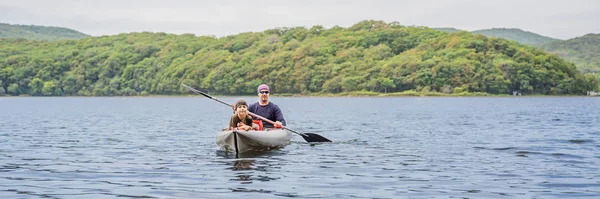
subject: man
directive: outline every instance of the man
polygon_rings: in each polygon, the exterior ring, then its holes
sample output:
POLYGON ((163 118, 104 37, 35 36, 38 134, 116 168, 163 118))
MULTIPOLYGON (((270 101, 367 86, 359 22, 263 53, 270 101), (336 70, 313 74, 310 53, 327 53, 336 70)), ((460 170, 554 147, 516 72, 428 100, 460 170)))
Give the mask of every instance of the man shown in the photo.
MULTIPOLYGON (((256 114, 266 118, 272 121, 275 121, 275 126, 267 122, 262 121, 264 128, 281 128, 287 124, 280 109, 277 105, 269 101, 270 89, 266 84, 262 84, 257 89, 258 93, 259 101, 253 104, 248 107, 248 111, 256 114)), ((258 119, 257 117, 253 119, 258 119)))

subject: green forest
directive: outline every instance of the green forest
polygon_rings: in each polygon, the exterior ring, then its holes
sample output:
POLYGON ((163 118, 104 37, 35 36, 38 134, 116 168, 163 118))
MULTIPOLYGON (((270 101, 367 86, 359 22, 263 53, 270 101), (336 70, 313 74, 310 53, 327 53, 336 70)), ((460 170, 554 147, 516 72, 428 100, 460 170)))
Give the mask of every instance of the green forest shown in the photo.
POLYGON ((494 94, 508 94, 517 91, 527 94, 558 95, 581 95, 590 90, 598 90, 598 79, 589 74, 582 74, 573 64, 557 56, 536 48, 500 38, 489 38, 483 35, 464 32, 448 33, 424 27, 404 26, 396 22, 369 21, 360 22, 347 28, 337 26, 327 29, 321 26, 280 28, 244 33, 218 38, 210 36, 180 35, 148 32, 84 38, 79 40, 37 41, 22 39, 0 39, 0 95, 67 96, 117 96, 190 94, 179 85, 183 83, 211 93, 224 95, 255 94, 256 87, 262 83, 269 84, 273 92, 305 95, 365 92, 385 93, 406 91, 450 93, 478 92, 494 94))
POLYGON ((70 29, 59 27, 40 26, 30 25, 15 25, 0 23, 0 38, 26 38, 32 40, 50 41, 54 41, 68 39, 79 39, 89 37, 89 35, 70 29))

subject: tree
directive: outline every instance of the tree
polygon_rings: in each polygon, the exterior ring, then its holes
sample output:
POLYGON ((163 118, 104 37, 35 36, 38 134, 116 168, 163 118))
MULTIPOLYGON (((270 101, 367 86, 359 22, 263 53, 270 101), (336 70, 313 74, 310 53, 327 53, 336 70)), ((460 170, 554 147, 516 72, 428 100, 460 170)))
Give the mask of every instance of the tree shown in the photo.
POLYGON ((384 89, 384 93, 387 93, 389 87, 390 88, 396 88, 396 85, 395 85, 393 80, 387 77, 383 77, 385 78, 379 78, 379 82, 382 88, 383 87, 384 89))
POLYGON ((312 33, 310 34, 319 35, 320 35, 321 32, 325 30, 325 28, 323 26, 319 25, 314 25, 316 26, 312 26, 309 31, 312 33))
POLYGON ((42 90, 44 86, 44 82, 39 78, 34 78, 28 85, 30 89, 30 94, 35 96, 42 95, 42 90))
POLYGON ((20 92, 19 88, 19 85, 16 83, 12 83, 14 84, 9 85, 7 89, 7 93, 12 95, 16 96, 22 93, 20 92))
POLYGON ((364 78, 357 76, 353 76, 355 77, 346 77, 342 79, 341 86, 343 91, 347 92, 351 91, 355 91, 360 90, 358 86, 364 78))
POLYGON ((341 85, 342 77, 338 76, 324 82, 323 87, 323 91, 329 93, 339 93, 341 90, 341 85))
POLYGON ((68 73, 62 82, 64 95, 65 94, 70 95, 76 95, 79 91, 81 89, 84 87, 84 76, 82 75, 76 75, 72 73, 68 73))
POLYGON ((46 81, 48 82, 44 82, 42 90, 42 95, 46 96, 50 96, 52 95, 59 94, 56 91, 57 88, 55 83, 53 82, 55 81, 46 81))
POLYGON ((9 78, 11 77, 13 72, 13 68, 11 67, 2 68, 5 66, 0 65, 0 81, 2 81, 2 80, 6 83, 7 83, 9 78))

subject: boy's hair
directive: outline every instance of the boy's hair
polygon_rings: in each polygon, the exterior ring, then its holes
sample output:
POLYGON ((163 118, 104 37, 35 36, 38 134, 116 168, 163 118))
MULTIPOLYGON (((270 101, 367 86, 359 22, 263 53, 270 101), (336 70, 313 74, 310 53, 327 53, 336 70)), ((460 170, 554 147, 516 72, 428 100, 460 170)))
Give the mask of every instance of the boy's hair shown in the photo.
POLYGON ((241 99, 236 102, 235 109, 237 109, 237 107, 243 105, 248 106, 246 101, 241 99))

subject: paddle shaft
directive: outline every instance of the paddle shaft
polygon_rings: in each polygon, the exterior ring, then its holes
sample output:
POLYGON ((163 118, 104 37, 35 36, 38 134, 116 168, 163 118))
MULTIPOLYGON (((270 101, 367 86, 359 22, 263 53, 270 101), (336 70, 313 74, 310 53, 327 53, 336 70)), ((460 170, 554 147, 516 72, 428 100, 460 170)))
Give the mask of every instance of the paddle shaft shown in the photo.
MULTIPOLYGON (((275 122, 272 121, 259 115, 255 114, 251 112, 247 112, 250 113, 248 114, 254 117, 258 118, 269 123, 273 125, 275 125, 275 122)), ((289 128, 282 125, 282 128, 286 129, 290 131, 305 137, 309 137, 307 135, 293 130, 289 128)))
MULTIPOLYGON (((191 87, 184 84, 181 85, 195 93, 200 94, 206 97, 216 101, 227 106, 232 107, 232 105, 220 100, 205 93, 201 91, 195 89, 191 87)), ((275 125, 275 122, 272 121, 259 115, 255 114, 251 112, 247 112, 252 116, 258 118, 271 124, 275 125)), ((288 130, 292 132, 300 135, 304 137, 309 137, 306 134, 298 132, 287 127, 283 126, 283 128, 288 130)))

